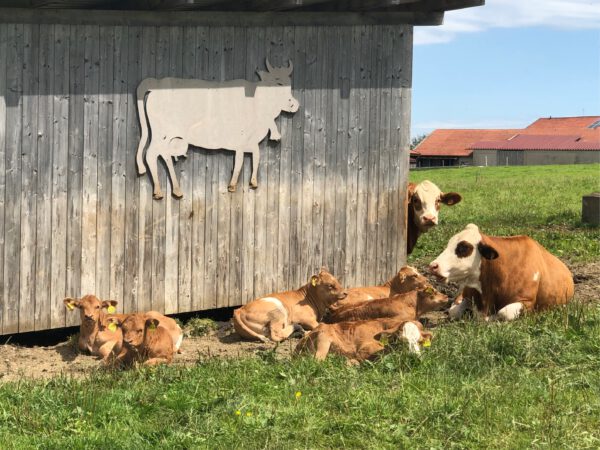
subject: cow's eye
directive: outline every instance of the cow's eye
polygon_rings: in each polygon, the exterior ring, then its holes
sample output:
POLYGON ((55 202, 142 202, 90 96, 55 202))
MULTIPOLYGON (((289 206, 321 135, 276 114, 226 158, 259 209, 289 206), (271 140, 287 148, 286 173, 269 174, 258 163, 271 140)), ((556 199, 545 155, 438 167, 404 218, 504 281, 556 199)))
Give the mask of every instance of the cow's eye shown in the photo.
POLYGON ((420 199, 418 197, 414 196, 412 200, 413 205, 415 209, 415 210, 419 210, 422 208, 422 204, 420 199))
POLYGON ((331 284, 329 284, 328 287, 330 290, 333 290, 334 288, 335 287, 331 284))
POLYGON ((100 306, 95 306, 95 309, 100 309, 100 306))

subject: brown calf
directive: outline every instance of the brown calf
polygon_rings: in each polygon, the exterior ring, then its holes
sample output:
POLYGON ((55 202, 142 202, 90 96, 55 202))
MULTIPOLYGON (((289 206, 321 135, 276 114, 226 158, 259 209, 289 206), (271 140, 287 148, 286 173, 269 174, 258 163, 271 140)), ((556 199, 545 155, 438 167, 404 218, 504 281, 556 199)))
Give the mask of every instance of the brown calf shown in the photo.
POLYGON ((334 311, 339 308, 365 301, 389 297, 398 294, 409 292, 413 290, 429 286, 429 281, 414 268, 410 266, 403 266, 396 275, 380 286, 350 288, 346 290, 348 294, 346 298, 337 302, 330 306, 330 311, 334 311))
POLYGON ((168 329, 157 319, 146 314, 137 314, 130 315, 123 320, 116 318, 109 318, 108 321, 121 329, 123 334, 123 348, 118 356, 117 360, 126 366, 130 366, 137 362, 146 365, 155 365, 163 363, 170 364, 176 351, 172 336, 168 329))
POLYGON ((409 182, 407 199, 408 203, 407 214, 407 255, 412 252, 420 235, 428 231, 439 223, 439 212, 441 204, 452 206, 460 202, 462 198, 460 194, 454 192, 444 193, 433 183, 427 180, 425 180, 417 184, 409 182))
POLYGON ((308 284, 296 290, 272 294, 254 300, 234 311, 233 324, 236 331, 242 338, 266 342, 268 338, 275 342, 279 342, 287 338, 293 331, 299 327, 310 329, 317 327, 327 309, 333 302, 345 298, 347 294, 334 276, 322 268, 318 275, 312 276, 308 284))
MULTIPOLYGON (((560 260, 551 254, 537 242, 526 236, 502 237, 492 237, 481 233, 476 225, 470 223, 465 229, 451 238, 446 248, 429 266, 430 271, 439 278, 449 282, 457 282, 464 297, 473 296, 477 307, 486 319, 513 320, 525 311, 542 310, 557 305, 566 304, 574 295, 574 285, 571 272, 560 260)), ((461 316, 469 302, 463 301, 454 305, 449 312, 451 318, 457 318, 461 316)))
POLYGON ((353 322, 344 322, 333 324, 322 324, 305 336, 298 344, 295 351, 297 353, 308 352, 314 355, 317 360, 324 360, 330 351, 344 356, 353 362, 371 359, 384 350, 385 346, 380 340, 384 335, 399 335, 408 342, 410 351, 416 353, 420 352, 419 343, 431 338, 431 334, 423 331, 422 325, 417 321, 411 321, 391 319, 376 319, 353 322))
POLYGON ((122 341, 122 331, 113 327, 108 327, 107 319, 110 317, 126 317, 122 314, 106 314, 103 309, 113 310, 118 302, 113 300, 101 301, 94 295, 86 295, 80 299, 66 298, 62 301, 68 310, 73 311, 78 308, 80 313, 81 321, 78 343, 78 349, 83 352, 88 352, 92 354, 101 356, 106 363, 111 355, 116 355, 121 351, 122 341))
POLYGON ((401 294, 397 294, 389 298, 384 298, 348 305, 331 312, 326 318, 328 323, 336 323, 346 321, 364 320, 382 318, 392 318, 406 321, 415 320, 423 314, 432 311, 441 309, 447 305, 448 297, 444 294, 438 291, 430 285, 429 286, 401 294))

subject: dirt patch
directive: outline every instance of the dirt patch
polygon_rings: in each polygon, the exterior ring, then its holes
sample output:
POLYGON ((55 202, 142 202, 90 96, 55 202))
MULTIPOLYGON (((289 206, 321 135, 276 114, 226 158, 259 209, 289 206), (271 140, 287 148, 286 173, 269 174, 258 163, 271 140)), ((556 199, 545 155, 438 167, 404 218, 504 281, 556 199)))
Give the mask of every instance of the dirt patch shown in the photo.
MULTIPOLYGON (((71 343, 67 341, 54 346, 24 347, 9 344, 0 346, 0 381, 16 381, 23 378, 49 378, 61 375, 80 377, 86 376, 96 370, 101 370, 100 361, 95 357, 78 353, 71 343)), ((291 339, 279 345, 242 341, 233 331, 229 322, 218 322, 219 328, 202 337, 187 337, 182 346, 183 353, 175 356, 174 365, 191 365, 207 358, 216 357, 235 358, 274 350, 278 357, 288 357, 297 344, 298 339, 291 339)), ((600 263, 591 263, 587 264, 574 264, 569 266, 574 275, 575 285, 575 295, 578 300, 585 302, 600 301, 600 263)), ((446 314, 442 312, 426 315, 424 319, 427 327, 433 328, 445 320, 446 314)), ((432 278, 435 287, 452 298, 457 295, 457 286, 441 284, 432 278)), ((424 267, 417 268, 425 274, 424 267)))

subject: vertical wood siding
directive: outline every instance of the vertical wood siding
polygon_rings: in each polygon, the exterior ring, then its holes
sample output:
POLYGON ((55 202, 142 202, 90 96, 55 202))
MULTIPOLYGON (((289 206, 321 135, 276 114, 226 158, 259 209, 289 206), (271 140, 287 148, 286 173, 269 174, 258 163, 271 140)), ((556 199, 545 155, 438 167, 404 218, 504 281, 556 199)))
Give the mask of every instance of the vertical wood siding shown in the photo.
POLYGON ((404 211, 408 163, 412 45, 412 26, 283 27, 252 28, 187 26, 176 27, 21 24, 0 24, 0 60, 7 62, 0 71, 0 334, 62 327, 77 323, 77 315, 64 313, 62 298, 90 293, 119 301, 119 311, 155 309, 171 313, 238 305, 275 290, 295 288, 307 282, 309 276, 325 265, 348 286, 380 283, 392 275, 405 260, 404 211), (167 190, 164 200, 154 201, 149 176, 136 176, 135 155, 140 133, 134 91, 143 78, 168 76, 214 80, 244 79, 256 80, 267 56, 275 67, 293 60, 292 89, 301 106, 296 114, 283 113, 277 121, 282 137, 281 143, 262 142, 258 190, 249 189, 251 158, 246 155, 237 193, 228 193, 227 187, 233 164, 233 152, 189 148, 188 157, 175 164, 185 197, 173 199, 164 166, 159 166, 160 181, 167 190))

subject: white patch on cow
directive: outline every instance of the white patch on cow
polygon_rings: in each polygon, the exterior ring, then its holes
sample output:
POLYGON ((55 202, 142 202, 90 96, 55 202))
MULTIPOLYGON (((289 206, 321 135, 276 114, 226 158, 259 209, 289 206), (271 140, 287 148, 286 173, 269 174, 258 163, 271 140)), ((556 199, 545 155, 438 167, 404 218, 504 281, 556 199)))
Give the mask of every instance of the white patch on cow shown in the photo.
POLYGON ((180 332, 179 336, 176 342, 175 343, 175 351, 178 351, 182 343, 183 337, 183 333, 182 333, 180 328, 179 327, 180 332))
POLYGON ((288 312, 284 305, 283 304, 279 299, 272 297, 266 297, 261 299, 263 301, 274 304, 279 311, 284 315, 285 323, 289 322, 288 321, 288 312))
POLYGON ((435 274, 446 279, 447 282, 454 282, 476 289, 481 293, 480 274, 481 256, 476 247, 482 239, 482 237, 476 224, 468 224, 464 230, 450 238, 446 248, 429 266, 435 266, 437 263, 437 268, 432 269, 435 274), (460 258, 456 254, 456 247, 460 241, 465 241, 469 243, 474 247, 473 251, 469 256, 460 258))
POLYGON ((513 303, 506 306, 499 311, 493 318, 499 320, 511 321, 519 317, 525 306, 520 302, 516 302, 518 303, 513 303))
POLYGON ((453 303, 451 307, 449 308, 448 312, 450 320, 457 320, 461 318, 467 310, 471 308, 471 299, 467 298, 463 298, 460 303, 453 303))
POLYGON ((412 353, 420 354, 420 348, 418 343, 421 338, 421 333, 417 325, 411 322, 407 322, 403 327, 402 332, 402 337, 408 342, 409 350, 412 353))
POLYGON ((540 271, 536 271, 533 275, 533 282, 538 281, 540 273, 538 272, 540 271))
POLYGON ((415 186, 414 195, 417 195, 421 202, 422 208, 418 211, 414 211, 415 215, 416 225, 419 226, 424 225, 424 218, 427 217, 431 219, 434 225, 438 225, 439 216, 439 212, 436 208, 436 202, 442 193, 438 186, 428 180, 424 180, 415 186))

